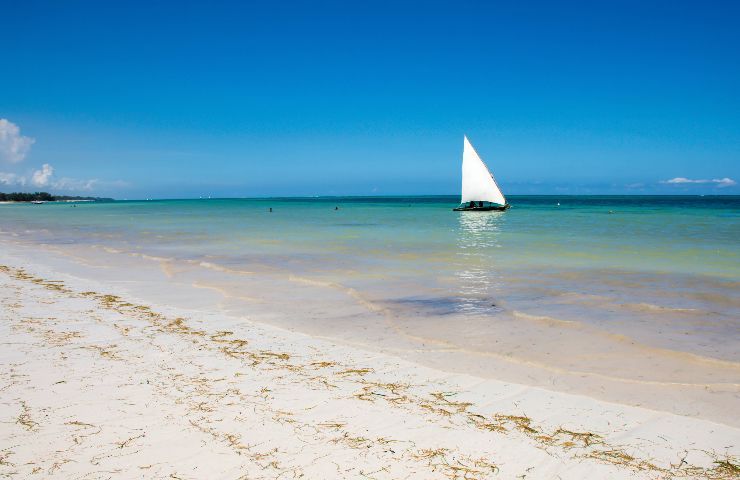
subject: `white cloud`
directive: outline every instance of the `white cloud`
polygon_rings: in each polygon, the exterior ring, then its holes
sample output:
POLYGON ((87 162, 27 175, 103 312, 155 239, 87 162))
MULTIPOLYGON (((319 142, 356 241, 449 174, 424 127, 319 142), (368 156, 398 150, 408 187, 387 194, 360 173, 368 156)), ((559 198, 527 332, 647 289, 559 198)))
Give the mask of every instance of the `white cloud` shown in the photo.
POLYGON ((40 187, 44 187, 49 186, 50 180, 53 175, 54 170, 52 166, 48 164, 43 164, 42 169, 33 172, 31 181, 35 186, 40 187))
POLYGON ((8 173, 0 172, 0 184, 5 185, 25 185, 26 181, 25 177, 23 177, 13 173, 8 173))
POLYGON ((737 182, 731 178, 725 177, 721 179, 713 179, 712 182, 717 184, 718 187, 724 187, 733 186, 737 184, 737 182))
POLYGON ((55 169, 49 164, 43 164, 41 169, 33 171, 28 175, 24 175, 8 172, 0 172, 0 186, 6 186, 21 187, 32 186, 36 188, 43 188, 56 193, 63 192, 88 192, 96 188, 107 187, 118 188, 129 185, 125 182, 117 181, 111 182, 107 182, 96 179, 78 179, 67 177, 56 178, 54 175, 55 169))
POLYGON ((726 187, 733 186, 737 184, 737 182, 730 178, 726 177, 725 177, 721 179, 713 179, 712 182, 717 184, 718 187, 726 187))
POLYGON ((660 182, 663 183, 675 184, 692 183, 708 183, 708 180, 694 180, 682 177, 676 177, 674 178, 666 181, 660 182))
POLYGON ((675 177, 675 178, 663 181, 660 183, 671 184, 713 184, 718 187, 727 187, 736 185, 738 183, 736 181, 730 178, 726 177, 719 179, 691 179, 683 177, 675 177))
POLYGON ((0 160, 10 163, 18 163, 24 160, 32 145, 36 139, 20 135, 20 127, 6 119, 0 117, 0 160))
MULTIPOLYGON (((58 178, 54 176, 55 168, 46 162, 40 169, 33 171, 28 171, 24 174, 9 172, 0 172, 0 186, 26 187, 31 186, 55 192, 65 192, 88 191, 101 187, 118 188, 129 185, 125 182, 119 181, 107 182, 96 179, 78 179, 66 177, 58 178)), ((19 127, 5 118, 0 118, 0 162, 5 162, 13 164, 22 162, 27 155, 36 139, 21 135, 19 127)))

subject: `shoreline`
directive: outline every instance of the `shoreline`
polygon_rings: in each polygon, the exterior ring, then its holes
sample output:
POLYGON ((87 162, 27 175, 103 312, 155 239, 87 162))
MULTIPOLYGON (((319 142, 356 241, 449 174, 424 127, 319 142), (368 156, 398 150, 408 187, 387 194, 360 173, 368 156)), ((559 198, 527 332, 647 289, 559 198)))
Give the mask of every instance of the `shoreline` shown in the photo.
POLYGON ((354 478, 364 473, 376 478, 479 478, 500 477, 550 478, 560 473, 572 478, 622 478, 628 474, 638 478, 737 478, 740 430, 726 425, 512 383, 444 372, 384 354, 369 352, 311 336, 213 312, 139 303, 135 298, 116 296, 115 288, 64 274, 43 265, 17 264, 3 254, 0 278, 3 288, 3 388, 0 392, 2 418, 11 428, 0 444, 0 472, 43 473, 60 477, 109 469, 128 478, 141 475, 198 477, 198 469, 216 468, 254 478, 272 478, 286 473, 354 478), (165 444, 177 438, 181 454, 168 456, 165 444))
MULTIPOLYGON (((149 305, 174 306, 277 327, 374 353, 394 356, 451 374, 468 374, 482 378, 529 385, 620 404, 647 408, 716 422, 737 428, 740 424, 734 414, 738 401, 740 363, 642 345, 623 331, 610 332, 578 322, 564 321, 536 312, 532 315, 514 311, 508 323, 493 323, 497 331, 480 330, 480 323, 468 323, 465 317, 438 317, 432 326, 422 314, 411 317, 399 316, 363 292, 311 276, 289 275, 259 270, 235 270, 203 260, 179 261, 143 251, 134 252, 92 243, 79 246, 30 243, 5 232, 6 249, 17 265, 44 264, 53 272, 65 272, 81 279, 105 284, 111 293, 149 305), (464 344, 455 342, 467 332, 478 332, 479 338, 498 340, 502 343, 464 344), (540 340, 536 351, 524 347, 540 340), (290 292, 287 303, 282 292, 290 292)), ((671 310, 654 315, 667 315, 666 320, 680 319, 683 313, 673 314, 671 310)))

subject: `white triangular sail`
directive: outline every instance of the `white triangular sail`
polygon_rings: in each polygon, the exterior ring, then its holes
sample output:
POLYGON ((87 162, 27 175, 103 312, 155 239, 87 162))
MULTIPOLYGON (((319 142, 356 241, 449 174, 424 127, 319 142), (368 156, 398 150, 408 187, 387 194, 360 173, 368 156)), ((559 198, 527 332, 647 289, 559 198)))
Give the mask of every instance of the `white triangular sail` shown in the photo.
POLYGON ((506 201, 493 176, 475 150, 465 135, 464 140, 464 145, 462 169, 462 194, 461 203, 476 201, 490 202, 501 205, 506 205, 506 201))

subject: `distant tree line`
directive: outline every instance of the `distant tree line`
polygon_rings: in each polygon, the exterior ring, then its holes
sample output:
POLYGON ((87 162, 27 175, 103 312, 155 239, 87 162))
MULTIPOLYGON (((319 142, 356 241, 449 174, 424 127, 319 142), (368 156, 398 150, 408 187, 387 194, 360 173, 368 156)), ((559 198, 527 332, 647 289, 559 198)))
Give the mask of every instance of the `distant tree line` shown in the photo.
POLYGON ((55 196, 45 192, 24 193, 20 192, 8 193, 4 193, 0 192, 0 201, 15 201, 20 202, 43 201, 54 201, 77 200, 109 201, 113 200, 109 198, 90 197, 68 196, 55 196))
POLYGON ((12 193, 0 193, 0 201, 18 201, 22 202, 39 201, 54 201, 55 197, 50 194, 46 192, 25 193, 19 192, 12 193))

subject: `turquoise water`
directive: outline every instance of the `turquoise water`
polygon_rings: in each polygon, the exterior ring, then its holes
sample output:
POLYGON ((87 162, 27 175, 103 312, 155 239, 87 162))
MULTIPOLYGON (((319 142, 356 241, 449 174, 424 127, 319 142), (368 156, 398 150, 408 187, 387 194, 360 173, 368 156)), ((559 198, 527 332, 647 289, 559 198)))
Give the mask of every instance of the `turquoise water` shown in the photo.
POLYGON ((696 295, 713 296, 733 307, 732 296, 740 278, 740 196, 523 196, 510 198, 513 208, 506 212, 453 212, 457 197, 339 197, 335 198, 130 201, 107 203, 11 205, 0 206, 3 231, 21 232, 24 239, 42 243, 105 246, 128 252, 137 252, 171 259, 203 261, 237 271, 254 271, 303 275, 356 288, 375 300, 455 311, 476 311, 476 304, 487 305, 492 297, 526 301, 547 296, 547 289, 599 295, 608 292, 622 301, 642 301, 652 304, 716 310, 715 306, 696 300, 696 295))
POLYGON ((515 268, 603 268, 641 272, 703 274, 736 280, 740 274, 740 197, 571 197, 511 197, 514 208, 507 213, 451 212, 457 201, 456 197, 197 200, 138 201, 92 204, 2 205, 0 211, 4 230, 29 230, 37 240, 52 242, 101 242, 167 255, 194 257, 212 255, 231 265, 256 262, 272 266, 324 271, 339 268, 381 268, 391 275, 396 271, 436 269, 460 260, 461 251, 476 256, 479 266, 493 270, 515 268))

